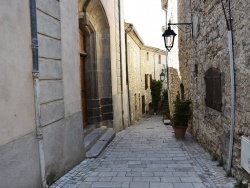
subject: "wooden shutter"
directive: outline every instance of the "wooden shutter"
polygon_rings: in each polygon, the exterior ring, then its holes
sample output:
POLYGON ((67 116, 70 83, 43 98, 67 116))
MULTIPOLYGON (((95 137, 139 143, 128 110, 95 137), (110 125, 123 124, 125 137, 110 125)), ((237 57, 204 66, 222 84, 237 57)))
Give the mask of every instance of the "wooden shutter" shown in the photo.
POLYGON ((206 104, 207 106, 212 108, 218 111, 221 111, 222 101, 221 83, 221 74, 219 70, 215 68, 211 68, 207 70, 205 74, 206 92, 206 99, 205 97, 206 104))
POLYGON ((145 90, 147 90, 148 86, 148 74, 145 74, 145 90))
POLYGON ((152 86, 152 74, 150 74, 150 90, 152 86))
POLYGON ((219 111, 221 111, 222 101, 221 83, 221 74, 219 70, 217 69, 213 69, 213 108, 219 111))

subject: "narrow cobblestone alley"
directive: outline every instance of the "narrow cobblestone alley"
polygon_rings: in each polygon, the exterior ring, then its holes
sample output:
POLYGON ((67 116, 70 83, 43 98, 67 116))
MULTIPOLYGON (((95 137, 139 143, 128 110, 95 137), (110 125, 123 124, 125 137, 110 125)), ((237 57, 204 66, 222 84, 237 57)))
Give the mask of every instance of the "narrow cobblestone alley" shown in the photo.
POLYGON ((222 167, 218 167, 217 162, 213 162, 210 155, 206 152, 192 139, 190 135, 186 135, 185 140, 176 140, 172 132, 172 127, 164 125, 160 116, 153 116, 149 118, 144 118, 138 122, 135 126, 130 127, 125 130, 118 133, 115 138, 99 157, 95 159, 87 159, 69 172, 55 183, 51 188, 95 188, 99 187, 106 188, 184 188, 224 187, 227 188, 234 187, 235 179, 225 177, 226 173, 222 167))

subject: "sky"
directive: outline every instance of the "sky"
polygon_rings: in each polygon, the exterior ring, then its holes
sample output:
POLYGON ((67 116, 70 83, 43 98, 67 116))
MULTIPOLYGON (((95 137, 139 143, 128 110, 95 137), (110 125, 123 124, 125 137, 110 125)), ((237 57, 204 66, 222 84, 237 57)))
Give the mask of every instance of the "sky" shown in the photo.
POLYGON ((164 46, 164 41, 162 35, 162 26, 164 26, 166 22, 165 19, 165 12, 162 10, 161 5, 161 0, 124 0, 124 12, 125 22, 132 23, 135 27, 140 36, 144 43, 146 45, 162 49, 162 50, 166 50, 164 46))

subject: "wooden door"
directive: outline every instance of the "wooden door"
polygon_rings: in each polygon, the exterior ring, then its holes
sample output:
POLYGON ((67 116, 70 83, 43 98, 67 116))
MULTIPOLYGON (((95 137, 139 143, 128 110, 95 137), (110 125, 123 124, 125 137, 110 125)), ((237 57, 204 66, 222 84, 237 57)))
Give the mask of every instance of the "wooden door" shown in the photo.
POLYGON ((80 55, 80 66, 81 84, 81 91, 82 109, 83 123, 83 127, 86 127, 88 125, 87 112, 86 95, 85 77, 85 67, 84 60, 87 55, 85 48, 84 34, 83 33, 80 29, 79 32, 79 37, 80 55))
POLYGON ((142 96, 142 114, 146 113, 145 112, 145 96, 142 96))

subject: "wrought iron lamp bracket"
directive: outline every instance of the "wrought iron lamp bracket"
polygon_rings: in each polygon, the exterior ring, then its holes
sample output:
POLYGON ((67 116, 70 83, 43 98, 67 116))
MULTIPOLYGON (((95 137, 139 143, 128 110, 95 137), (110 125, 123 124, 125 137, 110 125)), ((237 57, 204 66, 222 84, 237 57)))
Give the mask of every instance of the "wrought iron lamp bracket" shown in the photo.
POLYGON ((187 33, 189 33, 185 31, 179 27, 177 26, 184 25, 190 27, 191 31, 192 38, 193 36, 193 23, 192 22, 190 23, 168 23, 168 26, 174 26, 175 29, 176 27, 180 29, 182 32, 187 33))

